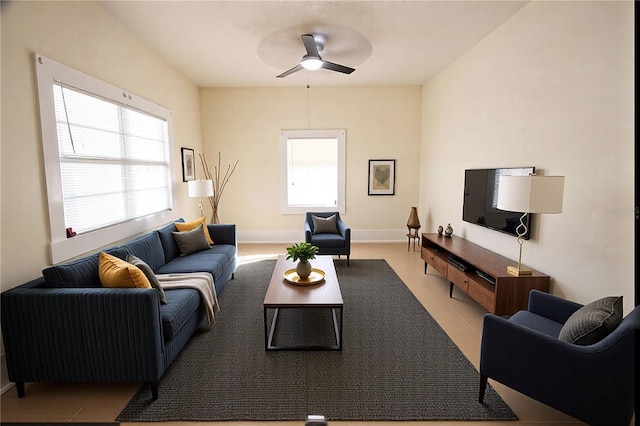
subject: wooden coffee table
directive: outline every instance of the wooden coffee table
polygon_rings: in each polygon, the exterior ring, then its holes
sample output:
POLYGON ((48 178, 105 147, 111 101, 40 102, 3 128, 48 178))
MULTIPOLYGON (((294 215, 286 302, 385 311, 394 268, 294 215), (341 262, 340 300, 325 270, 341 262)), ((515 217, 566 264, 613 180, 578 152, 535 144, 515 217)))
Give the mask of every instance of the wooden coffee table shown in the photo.
POLYGON ((265 350, 342 350, 342 331, 343 301, 332 257, 328 256, 317 256, 311 262, 313 268, 322 270, 325 274, 324 281, 311 285, 293 285, 283 278, 285 271, 295 268, 296 264, 290 260, 286 260, 286 255, 280 255, 277 260, 263 304, 264 316, 265 344, 265 350), (300 309, 302 308, 331 309, 332 320, 336 344, 328 346, 276 346, 272 344, 277 325, 279 309, 300 309), (267 313, 270 309, 275 310, 270 325, 268 323, 267 313))

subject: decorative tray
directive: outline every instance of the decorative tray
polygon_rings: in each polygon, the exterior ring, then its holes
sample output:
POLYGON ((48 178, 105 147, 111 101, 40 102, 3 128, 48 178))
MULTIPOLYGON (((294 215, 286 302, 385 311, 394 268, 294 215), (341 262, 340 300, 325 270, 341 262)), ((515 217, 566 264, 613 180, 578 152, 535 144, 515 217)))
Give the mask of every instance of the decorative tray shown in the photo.
POLYGON ((313 285, 319 283, 323 281, 325 277, 325 272, 319 269, 313 268, 312 269, 310 276, 304 279, 300 278, 295 269, 290 269, 284 272, 284 279, 288 282, 295 285, 313 285))

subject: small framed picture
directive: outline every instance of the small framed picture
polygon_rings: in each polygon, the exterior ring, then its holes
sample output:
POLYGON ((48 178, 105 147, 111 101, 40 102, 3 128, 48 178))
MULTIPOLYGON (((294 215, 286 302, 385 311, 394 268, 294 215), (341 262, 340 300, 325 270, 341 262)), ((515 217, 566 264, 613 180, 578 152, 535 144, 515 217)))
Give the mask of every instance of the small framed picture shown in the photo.
POLYGON ((193 149, 181 147, 182 166, 183 182, 195 180, 195 157, 193 149))
POLYGON ((387 160, 369 160, 368 183, 368 195, 394 195, 395 191, 395 160, 385 159, 387 160))

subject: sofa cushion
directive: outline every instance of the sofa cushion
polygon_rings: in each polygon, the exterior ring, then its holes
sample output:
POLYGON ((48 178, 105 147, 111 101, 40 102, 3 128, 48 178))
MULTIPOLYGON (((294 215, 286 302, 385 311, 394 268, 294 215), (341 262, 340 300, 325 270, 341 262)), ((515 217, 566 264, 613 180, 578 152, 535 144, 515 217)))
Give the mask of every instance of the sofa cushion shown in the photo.
POLYGON ((199 226, 189 231, 177 232, 172 233, 178 246, 180 252, 180 256, 187 256, 193 253, 203 250, 210 249, 210 247, 203 231, 204 226, 201 223, 199 226))
MULTIPOLYGON (((98 271, 99 255, 98 253, 91 255, 58 265, 54 265, 46 268, 41 272, 46 281, 46 286, 52 288, 75 288, 102 287, 98 271)), ((104 251, 122 259, 126 258, 126 254, 122 249, 116 247, 104 251)))
POLYGON ((171 289, 165 291, 167 301, 167 305, 161 305, 160 310, 161 318, 163 326, 163 335, 166 340, 173 338, 180 330, 189 317, 199 310, 200 298, 198 291, 194 289, 171 289))
POLYGON ((166 264, 155 273, 162 274, 200 272, 209 272, 214 278, 215 283, 228 265, 235 260, 236 252, 236 247, 231 245, 221 245, 213 245, 211 249, 197 252, 185 257, 179 257, 166 264))
POLYGON ((165 263, 165 257, 163 247, 158 233, 152 232, 133 239, 119 246, 123 250, 128 254, 132 255, 140 259, 150 266, 153 271, 155 271, 165 263))
POLYGON ((185 257, 180 257, 175 259, 160 269, 159 273, 166 274, 177 273, 208 272, 214 277, 214 281, 221 274, 228 262, 223 254, 213 254, 208 251, 197 252, 185 257))
POLYGON ((312 216, 313 226, 313 234, 326 233, 332 233, 336 234, 339 233, 337 226, 337 217, 335 214, 328 217, 312 216))
MULTIPOLYGON (((173 259, 179 256, 179 250, 176 242, 174 237, 173 237, 172 233, 177 231, 175 223, 171 223, 156 231, 160 239, 163 249, 165 258, 164 263, 167 263, 173 259)), ((183 222, 182 217, 175 222, 178 223, 183 222)))
POLYGON ((569 317, 563 326, 559 335, 559 339, 571 343, 579 345, 590 345, 598 342, 604 338, 609 334, 619 325, 622 320, 622 296, 616 297, 606 297, 595 301, 579 309, 569 317))
POLYGON ((163 289, 155 274, 150 266, 141 259, 133 255, 127 254, 126 261, 137 267, 142 271, 149 281, 152 288, 156 289, 158 293, 159 299, 161 304, 165 304, 167 303, 165 294, 163 289))
POLYGON ((211 238, 208 229, 205 216, 204 216, 196 220, 189 222, 181 223, 179 222, 175 223, 176 229, 181 232, 188 231, 198 228, 198 226, 202 225, 202 231, 209 245, 215 244, 211 238))
POLYGON ((100 281, 103 287, 114 288, 151 288, 150 282, 141 270, 137 267, 123 260, 102 251, 99 256, 99 260, 98 269, 100 281))

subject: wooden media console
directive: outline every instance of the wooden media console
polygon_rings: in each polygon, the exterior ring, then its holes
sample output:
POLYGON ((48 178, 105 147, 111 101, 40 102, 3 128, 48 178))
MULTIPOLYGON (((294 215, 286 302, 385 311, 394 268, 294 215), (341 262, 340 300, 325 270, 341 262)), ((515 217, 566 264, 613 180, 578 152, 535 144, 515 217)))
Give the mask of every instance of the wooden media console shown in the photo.
POLYGON ((514 276, 507 272, 507 266, 517 265, 514 261, 477 245, 457 236, 447 237, 434 233, 422 233, 421 238, 421 257, 425 263, 425 275, 428 265, 436 270, 450 281, 450 296, 451 298, 454 285, 467 294, 490 312, 497 315, 506 316, 511 315, 518 311, 527 309, 529 293, 531 289, 537 289, 545 292, 549 292, 550 277, 537 271, 533 270, 531 275, 514 276))

